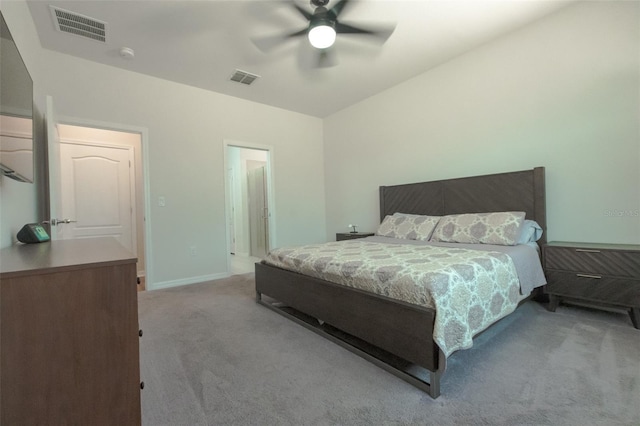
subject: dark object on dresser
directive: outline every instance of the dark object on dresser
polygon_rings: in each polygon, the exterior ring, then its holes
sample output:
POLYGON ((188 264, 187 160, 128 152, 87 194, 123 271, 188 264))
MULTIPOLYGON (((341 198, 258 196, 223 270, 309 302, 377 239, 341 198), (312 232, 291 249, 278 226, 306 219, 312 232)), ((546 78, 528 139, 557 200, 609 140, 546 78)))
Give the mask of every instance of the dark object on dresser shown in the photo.
POLYGON ((374 234, 376 233, 362 232, 350 232, 346 233, 336 233, 336 241, 349 240, 354 239, 363 238, 376 235, 374 234))
POLYGON ((553 313, 562 300, 574 300, 609 307, 626 309, 635 328, 640 328, 640 245, 605 244, 562 242, 553 242, 543 246, 545 272, 548 283, 545 289, 550 298, 549 309, 553 313))
MULTIPOLYGON (((440 378, 446 367, 446 359, 432 337, 436 310, 418 306, 307 276, 257 262, 255 276, 257 302, 339 344, 426 392, 434 399, 440 395, 440 378), (424 369, 429 380, 423 380, 424 369)), ((438 216, 471 212, 524 211, 528 219, 535 220, 546 232, 546 217, 544 167, 539 167, 531 170, 384 187, 380 187, 380 219, 397 212, 438 216)))
POLYGON ((141 425, 139 335, 136 278, 136 258, 112 238, 51 241, 41 244, 17 245, 1 250, 0 289, 1 344, 0 425, 141 425))

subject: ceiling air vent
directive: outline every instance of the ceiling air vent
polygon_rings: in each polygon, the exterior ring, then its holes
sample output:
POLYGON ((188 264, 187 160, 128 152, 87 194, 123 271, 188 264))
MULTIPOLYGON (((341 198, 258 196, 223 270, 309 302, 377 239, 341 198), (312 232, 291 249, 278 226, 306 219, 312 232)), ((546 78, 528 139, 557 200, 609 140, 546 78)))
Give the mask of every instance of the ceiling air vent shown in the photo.
POLYGON ((50 6, 56 29, 60 31, 102 42, 106 42, 106 23, 86 16, 52 6, 50 6))
POLYGON ((236 82, 248 85, 251 85, 256 79, 260 78, 260 76, 236 69, 234 73, 230 78, 230 80, 236 82))

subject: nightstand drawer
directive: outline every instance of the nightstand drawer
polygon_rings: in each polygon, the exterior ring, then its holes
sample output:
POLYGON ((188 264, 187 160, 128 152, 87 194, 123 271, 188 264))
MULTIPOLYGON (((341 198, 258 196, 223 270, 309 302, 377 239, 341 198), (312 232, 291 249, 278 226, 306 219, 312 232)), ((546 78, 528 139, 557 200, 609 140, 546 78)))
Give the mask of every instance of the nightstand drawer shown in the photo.
POLYGON ((547 281, 546 292, 560 296, 572 297, 597 302, 603 302, 625 306, 640 306, 640 280, 608 277, 594 274, 575 273, 556 271, 547 271, 547 281))
POLYGON ((545 249, 545 267, 548 269, 579 272, 589 274, 613 276, 640 279, 640 252, 627 251, 607 250, 567 247, 547 246, 545 249))

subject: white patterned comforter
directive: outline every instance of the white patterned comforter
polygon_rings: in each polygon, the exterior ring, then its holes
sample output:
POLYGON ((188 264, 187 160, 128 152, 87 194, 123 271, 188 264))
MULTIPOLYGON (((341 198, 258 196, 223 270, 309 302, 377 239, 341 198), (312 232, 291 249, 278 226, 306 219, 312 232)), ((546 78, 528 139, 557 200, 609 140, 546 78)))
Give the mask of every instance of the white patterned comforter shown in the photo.
POLYGON ((368 241, 360 239, 272 250, 263 261, 268 264, 343 285, 356 288, 421 306, 435 308, 436 316, 433 338, 446 357, 457 350, 472 347, 472 337, 498 320, 514 311, 521 299, 519 282, 514 263, 508 255, 500 252, 420 245, 392 244, 368 241))

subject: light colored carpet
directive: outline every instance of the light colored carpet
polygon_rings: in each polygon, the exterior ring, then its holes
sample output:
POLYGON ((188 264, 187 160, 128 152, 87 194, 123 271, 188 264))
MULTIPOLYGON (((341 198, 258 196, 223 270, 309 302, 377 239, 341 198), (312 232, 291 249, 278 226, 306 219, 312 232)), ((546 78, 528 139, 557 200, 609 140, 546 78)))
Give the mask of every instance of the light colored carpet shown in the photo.
POLYGON ((141 379, 146 383, 142 395, 143 425, 437 425, 640 425, 640 330, 634 329, 627 315, 573 307, 560 306, 554 314, 535 302, 526 302, 516 312, 476 338, 474 347, 451 355, 441 385, 442 395, 436 400, 372 364, 291 321, 255 303, 253 273, 221 280, 171 289, 139 293, 139 316, 144 335, 141 339, 141 379))

